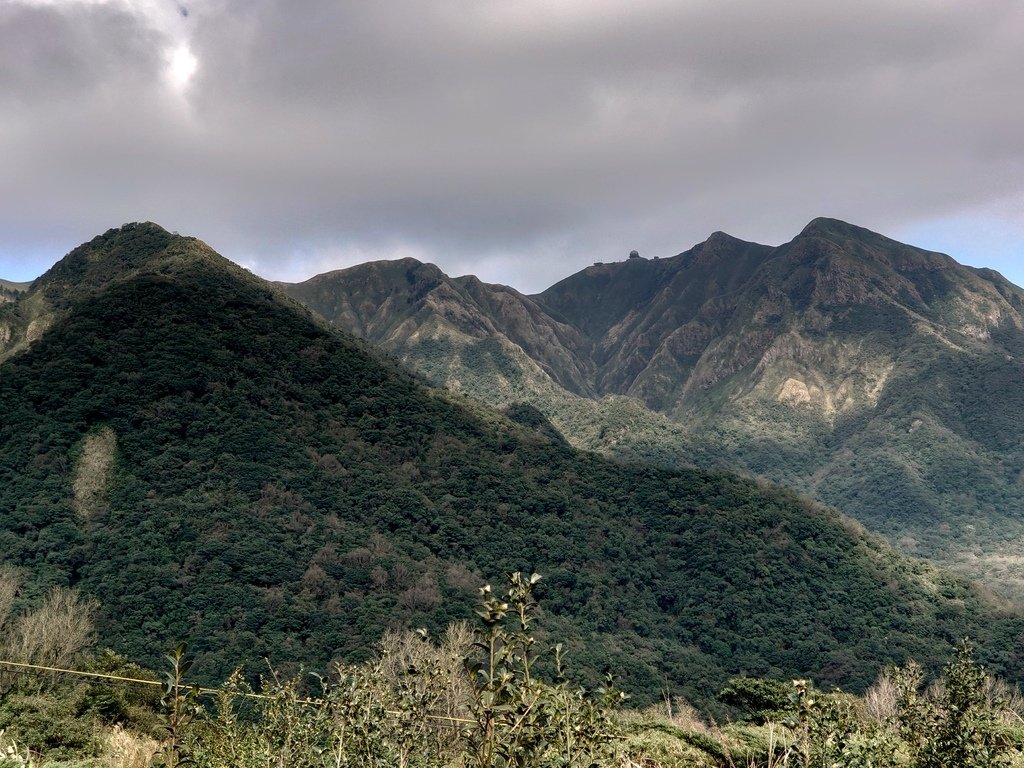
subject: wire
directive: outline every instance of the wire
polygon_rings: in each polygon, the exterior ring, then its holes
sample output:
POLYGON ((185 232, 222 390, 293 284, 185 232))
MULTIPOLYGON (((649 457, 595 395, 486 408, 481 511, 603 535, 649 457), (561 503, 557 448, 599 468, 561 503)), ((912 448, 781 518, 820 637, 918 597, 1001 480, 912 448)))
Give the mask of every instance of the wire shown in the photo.
MULTIPOLYGON (((91 672, 17 662, 0 660, 0 665, 20 669, 51 672, 108 680, 155 686, 163 685, 158 681, 139 679, 94 672, 91 672)), ((206 691, 215 692, 215 689, 204 689, 206 691)))
MULTIPOLYGON (((55 673, 81 677, 151 686, 164 687, 165 684, 158 681, 127 677, 102 673, 3 660, 0 660, 0 665, 18 670, 55 673)), ((194 690, 203 695, 218 695, 226 692, 225 689, 209 688, 179 684, 175 686, 176 690, 181 689, 194 690)), ((455 723, 474 724, 476 720, 441 715, 425 714, 426 719, 455 723)), ((236 696, 266 700, 273 700, 273 696, 251 692, 230 692, 236 696)), ((321 705, 324 700, 310 699, 297 699, 296 703, 307 705, 321 705)), ((401 716, 401 712, 385 710, 385 714, 392 716, 401 716)))

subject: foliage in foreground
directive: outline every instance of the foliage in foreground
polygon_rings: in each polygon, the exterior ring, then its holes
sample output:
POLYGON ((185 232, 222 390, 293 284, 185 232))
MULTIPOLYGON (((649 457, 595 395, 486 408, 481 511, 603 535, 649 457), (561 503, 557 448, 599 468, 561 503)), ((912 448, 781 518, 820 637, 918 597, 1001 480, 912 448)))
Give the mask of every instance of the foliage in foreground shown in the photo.
POLYGON ((93 599, 81 596, 78 591, 57 586, 34 605, 14 609, 23 586, 20 572, 0 566, 0 658, 4 663, 0 665, 0 768, 58 765, 79 768, 143 768, 157 746, 152 736, 157 719, 157 696, 149 685, 116 683, 111 677, 150 681, 152 675, 110 649, 95 649, 94 619, 99 606, 93 599), (48 670, 54 668, 79 670, 85 675, 72 679, 48 670))
POLYGON ((162 753, 165 767, 189 762, 204 768, 250 765, 309 767, 334 766, 454 766, 496 768, 623 766, 629 768, 691 768, 702 766, 765 768, 945 768, 983 768, 1024 764, 1024 703, 1019 694, 990 677, 974 660, 971 645, 963 641, 939 680, 926 687, 924 671, 915 662, 887 671, 863 697, 817 691, 810 681, 734 679, 719 695, 740 714, 740 722, 721 728, 706 725, 687 704, 665 715, 619 713, 614 710, 622 695, 610 687, 591 695, 568 684, 561 670, 560 645, 553 648, 556 683, 544 682, 538 675, 533 590, 540 577, 515 573, 506 594, 498 598, 488 586, 481 589, 480 629, 470 634, 464 625, 453 626, 441 645, 432 644, 423 631, 387 637, 376 662, 358 667, 339 665, 332 681, 320 679, 317 693, 303 698, 300 678, 267 677, 260 697, 236 674, 209 713, 202 711, 186 687, 171 711, 186 703, 199 718, 180 744, 171 732, 162 753))
POLYGON ((783 766, 842 766, 870 768, 986 768, 1019 764, 1024 746, 1020 696, 989 676, 973 657, 973 650, 966 641, 959 646, 940 679, 927 686, 923 669, 913 662, 883 674, 876 685, 861 699, 841 692, 825 693, 816 690, 808 680, 793 680, 788 708, 782 713, 785 738, 776 742, 775 754, 764 754, 764 764, 783 766))
POLYGON ((521 579, 509 590, 510 605, 484 591, 483 630, 474 634, 467 659, 473 677, 460 675, 467 636, 456 632, 439 646, 410 635, 400 641, 395 637, 376 663, 358 668, 339 667, 337 679, 311 698, 302 698, 298 679, 268 679, 263 700, 246 699, 253 692, 236 679, 182 747, 192 762, 205 768, 240 765, 293 766, 462 766, 467 768, 620 766, 624 768, 813 768, 983 768, 1024 765, 1024 733, 1019 696, 992 680, 974 660, 969 645, 961 645, 940 679, 925 687, 922 669, 914 663, 887 672, 864 697, 817 691, 809 681, 792 681, 780 721, 751 724, 707 725, 685 704, 674 712, 614 713, 614 692, 591 698, 563 683, 542 683, 531 674, 533 638, 529 631, 529 582, 521 579), (455 703, 454 717, 436 714, 455 703), (510 611, 513 627, 503 624, 510 611))
POLYGON ((611 711, 622 695, 610 687, 591 693, 571 686, 562 674, 559 648, 555 648, 556 683, 546 682, 535 673, 539 653, 531 630, 536 603, 532 592, 540 577, 512 574, 507 594, 497 597, 488 585, 481 589, 480 630, 471 634, 465 628, 453 626, 442 645, 431 644, 424 631, 416 634, 418 641, 392 636, 374 663, 360 666, 338 665, 331 680, 319 679, 319 691, 303 697, 301 678, 266 677, 260 698, 236 673, 211 709, 182 740, 163 751, 164 766, 181 765, 183 757, 201 768, 287 764, 299 768, 326 766, 425 766, 462 765, 483 768, 542 766, 584 767, 614 762, 617 733, 611 711))
MULTIPOLYGON (((543 652, 534 623, 537 607, 533 592, 540 578, 515 573, 501 596, 487 587, 480 589, 479 629, 455 623, 437 644, 423 631, 387 634, 374 661, 359 665, 338 664, 329 678, 270 671, 256 687, 238 672, 210 699, 207 691, 187 684, 190 665, 182 645, 167 657, 169 665, 159 706, 152 687, 140 695, 83 684, 60 685, 53 677, 20 678, 0 691, 0 711, 7 729, 0 732, 0 768, 147 768, 265 766, 269 768, 319 768, 351 766, 417 768, 798 768, 974 768, 1024 765, 1024 704, 1019 693, 989 676, 963 642, 939 679, 927 685, 924 670, 914 662, 886 672, 863 697, 818 691, 811 682, 736 678, 719 695, 734 711, 736 720, 722 727, 704 722, 690 706, 667 699, 667 711, 619 712, 622 695, 611 687, 591 692, 572 686, 563 674, 560 645, 543 652)), ((72 662, 133 677, 145 675, 111 653, 81 651, 72 662)), ((51 601, 16 618, 0 636, 13 634, 33 616, 54 610, 51 601)))

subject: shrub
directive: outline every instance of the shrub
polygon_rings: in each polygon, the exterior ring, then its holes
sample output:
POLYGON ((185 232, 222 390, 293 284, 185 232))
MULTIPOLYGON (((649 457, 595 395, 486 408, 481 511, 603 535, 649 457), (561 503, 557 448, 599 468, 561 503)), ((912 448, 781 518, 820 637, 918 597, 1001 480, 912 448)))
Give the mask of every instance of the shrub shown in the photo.
POLYGON ((727 686, 719 694, 719 700, 740 712, 745 720, 757 724, 763 724, 768 721, 781 721, 790 713, 790 698, 793 688, 788 682, 767 678, 734 677, 730 679, 727 686))
POLYGON ((965 641, 958 646, 954 659, 945 666, 943 679, 938 683, 923 691, 923 672, 917 664, 910 664, 898 672, 896 677, 899 730, 912 756, 916 768, 942 768, 955 765, 959 768, 985 768, 1006 764, 1012 747, 1000 723, 1000 714, 1005 702, 997 700, 990 701, 988 693, 992 688, 986 671, 973 660, 973 648, 965 641))

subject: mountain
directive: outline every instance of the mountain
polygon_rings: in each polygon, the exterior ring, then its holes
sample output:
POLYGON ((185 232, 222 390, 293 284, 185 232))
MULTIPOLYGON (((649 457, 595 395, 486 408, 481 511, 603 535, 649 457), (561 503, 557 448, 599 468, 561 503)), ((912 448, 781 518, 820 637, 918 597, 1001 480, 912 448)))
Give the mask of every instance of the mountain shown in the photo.
MULTIPOLYGON (((14 301, 18 298, 30 287, 31 283, 18 283, 0 279, 0 305, 14 301)), ((2 330, 0 330, 0 339, 2 339, 2 330)))
POLYGON ((452 384, 446 377, 456 364, 454 350, 470 346, 478 353, 474 366, 461 366, 458 371, 488 379, 509 375, 525 377, 535 387, 548 376, 573 392, 595 394, 588 382, 592 376, 582 353, 587 342, 578 330, 552 317, 540 304, 508 287, 484 284, 474 277, 449 278, 436 267, 410 259, 369 263, 357 268, 324 274, 299 285, 279 284, 282 289, 339 326, 388 350, 417 350, 418 366, 433 378, 452 384))
POLYGON ((516 569, 543 573, 541 640, 564 639, 572 668, 590 682, 613 670, 641 704, 667 689, 706 702, 731 674, 808 675, 824 683, 864 688, 881 666, 913 656, 927 664, 945 658, 950 642, 966 634, 978 640, 997 670, 1020 680, 1022 618, 964 580, 899 555, 851 521, 795 495, 727 473, 625 465, 569 448, 537 409, 517 408, 504 415, 434 388, 350 335, 330 328, 265 282, 226 261, 197 239, 174 236, 152 224, 134 224, 110 231, 72 251, 14 304, 0 308, 0 321, 19 328, 29 316, 48 318, 38 336, 9 352, 0 371, 0 552, 29 576, 26 602, 53 584, 77 586, 102 601, 101 641, 150 664, 178 640, 191 639, 201 678, 215 680, 242 663, 253 675, 271 662, 321 666, 331 659, 362 659, 389 626, 428 626, 437 632, 452 620, 471 616, 477 586, 516 569))
POLYGON ((4 290, 16 293, 24 293, 31 285, 31 281, 27 282, 16 282, 0 279, 0 290, 4 290))
POLYGON ((954 564, 1011 594, 1024 594, 1024 563, 1017 553, 1024 538, 1024 292, 993 271, 963 267, 948 256, 918 249, 834 219, 815 219, 789 243, 773 247, 744 242, 721 232, 674 258, 595 264, 533 297, 466 278, 449 279, 430 266, 403 261, 401 275, 430 274, 430 279, 394 279, 393 267, 372 263, 283 288, 333 323, 385 347, 437 383, 463 390, 496 406, 522 399, 541 409, 575 446, 672 466, 683 464, 733 467, 797 489, 840 508, 910 552, 954 564), (399 306, 402 333, 385 333, 399 306), (362 291, 370 273, 377 275, 373 293, 362 291), (342 307, 360 307, 357 324, 342 307), (503 312, 491 309, 499 296, 503 312))

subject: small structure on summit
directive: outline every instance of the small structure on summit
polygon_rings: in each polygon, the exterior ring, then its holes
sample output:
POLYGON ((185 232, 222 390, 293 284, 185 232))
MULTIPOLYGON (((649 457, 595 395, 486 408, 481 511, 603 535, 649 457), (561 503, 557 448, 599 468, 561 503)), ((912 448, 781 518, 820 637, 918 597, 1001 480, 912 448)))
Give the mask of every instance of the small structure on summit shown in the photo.
POLYGON ((629 254, 629 259, 636 259, 640 258, 639 252, 636 250, 632 250, 629 254))

